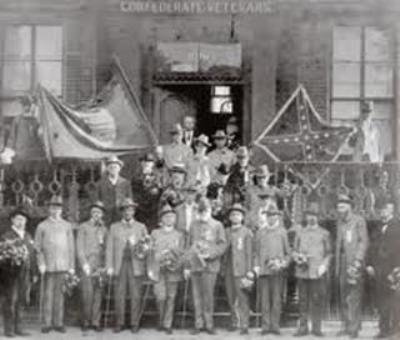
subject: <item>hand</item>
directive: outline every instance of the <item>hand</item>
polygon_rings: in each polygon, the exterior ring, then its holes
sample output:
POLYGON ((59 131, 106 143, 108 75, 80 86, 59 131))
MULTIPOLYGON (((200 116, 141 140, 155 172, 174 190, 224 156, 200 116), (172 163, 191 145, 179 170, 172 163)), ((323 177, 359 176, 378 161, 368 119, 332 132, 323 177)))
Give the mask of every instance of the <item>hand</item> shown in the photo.
POLYGON ((261 268, 259 266, 255 266, 253 270, 257 277, 260 275, 260 272, 261 268))
POLYGON ((132 246, 135 245, 136 241, 134 236, 133 235, 129 237, 128 241, 132 246))
POLYGON ((369 276, 373 277, 374 275, 375 277, 375 271, 373 267, 372 266, 368 266, 367 265, 366 270, 369 276))
POLYGON ((321 264, 318 268, 317 271, 318 277, 322 277, 326 272, 327 270, 327 266, 325 264, 321 264))
POLYGON ((87 264, 84 264, 82 269, 85 275, 88 276, 90 275, 90 270, 91 272, 89 264, 85 263, 87 264))
POLYGON ((75 273, 75 270, 72 268, 68 270, 68 273, 72 275, 76 274, 75 273))
POLYGON ((184 279, 187 280, 190 278, 191 272, 189 269, 184 269, 183 275, 184 273, 184 279))
POLYGON ((155 280, 155 276, 153 272, 154 271, 148 271, 148 278, 152 281, 157 281, 155 280))
POLYGON ((39 265, 39 270, 40 274, 45 274, 46 270, 46 266, 44 265, 39 265))
POLYGON ((108 268, 107 271, 107 275, 109 276, 113 276, 114 272, 113 268, 108 268))

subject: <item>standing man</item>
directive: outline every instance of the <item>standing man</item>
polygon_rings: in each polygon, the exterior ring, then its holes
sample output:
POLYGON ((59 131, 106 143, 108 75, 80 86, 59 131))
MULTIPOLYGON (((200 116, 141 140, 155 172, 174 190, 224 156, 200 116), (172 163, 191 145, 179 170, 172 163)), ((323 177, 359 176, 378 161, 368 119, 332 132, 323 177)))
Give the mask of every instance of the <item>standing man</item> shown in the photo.
POLYGON ((186 180, 187 172, 184 164, 178 163, 173 166, 170 170, 170 181, 169 185, 165 187, 161 195, 159 205, 162 206, 167 204, 175 208, 184 202, 184 195, 183 193, 186 180))
POLYGON ((4 327, 4 333, 5 337, 24 336, 30 335, 23 331, 21 327, 20 306, 25 297, 26 292, 29 288, 31 277, 34 270, 35 263, 34 258, 34 247, 32 238, 26 231, 26 224, 29 217, 26 211, 18 208, 10 214, 11 226, 1 235, 1 242, 15 242, 18 246, 26 250, 25 257, 20 265, 7 268, 1 267, 0 272, 1 281, 0 283, 3 307, 4 327))
POLYGON ((116 156, 110 156, 106 161, 106 170, 105 175, 101 178, 97 184, 96 193, 96 200, 99 200, 103 202, 105 207, 105 221, 107 226, 116 221, 120 218, 120 207, 123 200, 128 197, 132 198, 131 186, 128 180, 119 175, 124 163, 116 156))
POLYGON ((353 212, 353 201, 349 196, 341 195, 337 202, 338 219, 337 226, 336 257, 336 276, 339 280, 340 300, 342 327, 338 334, 339 336, 348 334, 352 338, 357 338, 361 325, 361 309, 363 285, 363 270, 365 263, 365 258, 368 245, 368 234, 365 220, 359 215, 353 212))
POLYGON ((176 213, 171 207, 166 205, 161 209, 160 216, 160 228, 154 230, 151 235, 153 247, 152 252, 152 259, 149 272, 149 277, 155 281, 154 288, 154 292, 157 299, 160 319, 159 330, 165 330, 167 334, 172 334, 172 327, 178 284, 182 279, 182 258, 184 251, 185 242, 183 233, 175 229, 176 221, 176 213))
POLYGON ((190 232, 190 228, 192 223, 197 217, 197 207, 196 198, 197 192, 195 187, 189 185, 184 188, 184 202, 176 207, 176 229, 180 231, 184 234, 185 238, 185 244, 187 243, 190 232))
POLYGON ((197 136, 196 135, 196 121, 195 117, 191 116, 185 116, 183 122, 183 128, 184 130, 182 139, 183 143, 189 147, 193 147, 194 141, 197 136))
POLYGON ((400 248, 400 221, 394 216, 395 204, 391 201, 387 201, 381 205, 381 222, 380 234, 377 239, 375 247, 376 251, 367 268, 368 273, 376 277, 377 287, 379 319, 379 332, 375 338, 386 338, 400 332, 400 298, 392 288, 389 280, 389 276, 395 268, 400 268, 400 262, 399 252, 400 248))
POLYGON ((38 254, 38 264, 40 273, 44 282, 44 299, 43 303, 44 325, 42 329, 42 333, 48 333, 53 329, 61 333, 65 333, 64 320, 64 292, 63 290, 65 275, 68 271, 71 275, 75 273, 75 260, 74 239, 71 224, 62 218, 62 210, 63 202, 61 196, 53 196, 49 203, 49 217, 38 225, 35 235, 35 242, 38 254))
POLYGON ((108 275, 116 275, 115 292, 116 320, 115 333, 121 332, 124 325, 126 296, 128 287, 130 298, 130 328, 132 333, 137 333, 139 329, 140 314, 142 299, 142 288, 145 276, 145 263, 146 255, 144 252, 140 257, 134 248, 148 236, 147 230, 145 225, 135 220, 134 216, 137 205, 131 198, 126 198, 122 203, 121 207, 122 213, 122 220, 111 225, 106 248, 106 264, 108 275))
POLYGON ((188 250, 188 266, 185 270, 185 278, 191 277, 195 314, 195 327, 191 334, 198 334, 205 325, 206 332, 211 335, 215 334, 213 319, 214 307, 214 291, 217 275, 220 270, 220 260, 226 249, 227 244, 224 229, 221 223, 215 220, 211 216, 211 207, 209 202, 205 197, 198 203, 198 217, 192 224, 190 228, 188 250))
POLYGON ((175 124, 170 132, 172 137, 172 143, 164 146, 163 145, 162 152, 162 156, 165 162, 166 169, 170 169, 177 163, 183 163, 186 167, 189 159, 193 153, 191 147, 187 145, 182 142, 184 130, 180 124, 175 124))
POLYGON ((93 327, 97 331, 101 331, 100 323, 101 313, 102 287, 99 286, 98 279, 96 282, 95 276, 101 275, 101 271, 105 268, 105 246, 107 234, 107 229, 104 224, 103 220, 104 210, 104 204, 100 201, 96 201, 90 207, 90 219, 80 225, 77 236, 77 254, 78 262, 82 272, 81 285, 83 314, 82 325, 83 331, 87 331, 89 327, 93 327))
POLYGON ((280 335, 280 318, 282 306, 282 299, 283 273, 289 264, 290 256, 290 251, 287 233, 282 223, 282 213, 271 206, 271 209, 264 212, 267 216, 267 223, 257 231, 255 239, 255 256, 254 260, 255 264, 254 270, 259 278, 259 288, 261 301, 262 325, 262 329, 261 334, 265 335, 269 333, 280 335))
MULTIPOLYGON (((234 152, 227 147, 227 136, 224 130, 217 130, 213 136, 214 143, 216 148, 212 151, 208 153, 208 158, 209 156, 210 163, 213 168, 216 175, 225 173, 229 173, 230 170, 236 161, 236 156, 234 152)), ((220 182, 219 178, 214 178, 214 181, 220 182)))
POLYGON ((226 233, 228 245, 227 251, 225 255, 225 265, 223 270, 225 271, 225 283, 227 295, 231 311, 231 330, 235 330, 238 324, 241 330, 240 334, 244 335, 248 333, 250 310, 248 294, 241 288, 242 280, 249 275, 253 268, 253 233, 243 224, 245 212, 244 208, 240 203, 236 203, 228 211, 230 227, 226 228, 226 233))
POLYGON ((329 232, 325 229, 319 226, 318 218, 319 210, 316 204, 311 204, 304 213, 306 222, 306 226, 298 231, 295 238, 294 245, 293 258, 296 266, 295 271, 295 275, 298 279, 300 314, 299 326, 295 336, 299 337, 309 335, 308 321, 311 319, 312 327, 311 334, 321 338, 323 335, 321 328, 324 302, 324 296, 325 274, 327 273, 331 255, 331 244, 329 232))

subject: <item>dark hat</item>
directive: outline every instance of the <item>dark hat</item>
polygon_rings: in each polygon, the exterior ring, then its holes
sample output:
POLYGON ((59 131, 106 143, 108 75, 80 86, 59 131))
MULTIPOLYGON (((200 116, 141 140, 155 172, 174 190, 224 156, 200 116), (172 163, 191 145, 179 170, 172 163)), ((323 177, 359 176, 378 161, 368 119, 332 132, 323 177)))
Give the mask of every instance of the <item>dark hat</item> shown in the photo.
POLYGON ((238 121, 236 117, 234 116, 233 116, 229 118, 227 124, 232 124, 233 126, 233 124, 237 125, 238 123, 238 121))
POLYGON ((237 150, 236 154, 237 158, 245 158, 249 157, 249 152, 247 148, 248 147, 242 146, 240 146, 237 150))
POLYGON ((176 163, 170 168, 170 172, 182 173, 185 174, 187 173, 186 169, 185 164, 181 163, 176 163))
POLYGON ((104 211, 105 211, 105 206, 103 202, 101 201, 97 201, 93 202, 90 206, 90 209, 94 208, 98 208, 104 211))
POLYGON ((113 156, 108 157, 105 161, 106 165, 112 164, 115 163, 119 165, 121 166, 119 167, 123 167, 124 164, 122 160, 121 160, 116 156, 115 155, 113 156))
POLYGON ((229 214, 234 211, 238 211, 242 213, 243 214, 245 214, 245 210, 242 204, 238 203, 234 203, 230 208, 228 212, 229 214))
POLYGON ((171 134, 183 133, 183 129, 181 125, 182 124, 176 123, 176 125, 175 123, 170 131, 171 134))
POLYGON ((143 155, 140 159, 140 161, 145 162, 155 162, 156 160, 156 159, 153 153, 147 153, 143 155))
POLYGON ((212 145, 209 142, 209 137, 203 134, 200 135, 200 136, 194 139, 195 144, 202 144, 206 146, 206 147, 210 147, 212 145))
POLYGON ((373 111, 374 109, 374 105, 373 101, 366 101, 362 103, 362 112, 369 113, 373 111))
POLYGON ((262 213, 267 215, 270 216, 277 215, 282 216, 282 211, 281 211, 275 207, 274 206, 270 206, 269 208, 263 211, 262 212, 262 213))
POLYGON ((265 163, 264 165, 259 166, 256 171, 255 174, 256 177, 269 177, 271 173, 270 172, 268 167, 265 163))
POLYGON ((176 212, 169 204, 165 204, 161 209, 159 213, 159 218, 160 218, 164 215, 170 213, 176 214, 176 212))
POLYGON ((13 219, 15 216, 20 215, 21 215, 28 219, 30 218, 30 216, 24 207, 18 207, 12 211, 9 216, 10 219, 13 219))
POLYGON ((310 215, 319 216, 320 212, 319 205, 317 202, 312 202, 310 203, 309 203, 304 212, 304 215, 310 215))
POLYGON ((48 203, 48 206, 61 206, 62 208, 63 204, 63 200, 61 196, 57 195, 53 195, 48 203))
POLYGON ((122 201, 121 207, 120 205, 120 209, 124 209, 129 207, 133 207, 135 208, 139 205, 131 198, 128 197, 126 198, 122 201))
POLYGON ((211 137, 214 139, 226 139, 227 137, 227 136, 224 130, 217 130, 213 136, 211 137))
POLYGON ((354 203, 354 202, 353 198, 349 195, 342 194, 338 196, 337 204, 343 203, 351 205, 355 204, 354 203))

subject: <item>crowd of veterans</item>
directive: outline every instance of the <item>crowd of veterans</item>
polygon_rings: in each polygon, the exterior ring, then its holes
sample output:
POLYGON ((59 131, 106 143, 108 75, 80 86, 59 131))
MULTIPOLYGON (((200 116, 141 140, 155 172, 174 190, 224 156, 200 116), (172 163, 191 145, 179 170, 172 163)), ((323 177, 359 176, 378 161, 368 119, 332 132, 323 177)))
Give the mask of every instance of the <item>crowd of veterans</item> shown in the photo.
POLYGON ((132 333, 138 333, 143 312, 143 288, 149 281, 156 298, 159 315, 158 330, 171 334, 173 330, 176 302, 183 304, 184 311, 191 309, 194 315, 192 334, 206 333, 215 335, 214 314, 214 291, 218 275, 223 274, 227 299, 231 310, 230 330, 248 334, 251 310, 250 299, 255 292, 261 318, 261 333, 279 335, 285 279, 289 265, 294 265, 299 301, 299 320, 295 336, 324 336, 322 325, 324 310, 326 276, 333 271, 340 288, 340 314, 342 325, 337 335, 357 338, 361 328, 362 297, 365 277, 373 277, 377 281, 379 321, 379 338, 385 338, 399 331, 400 311, 399 293, 391 288, 388 275, 400 265, 400 223, 395 216, 395 202, 383 199, 379 206, 380 220, 378 237, 370 242, 365 219, 355 212, 351 195, 340 195, 337 199, 336 243, 332 242, 330 232, 321 226, 319 202, 309 202, 303 213, 304 223, 295 227, 294 241, 290 243, 280 202, 284 198, 290 198, 295 188, 285 183, 278 187, 269 183, 270 175, 267 164, 252 168, 248 148, 239 145, 221 129, 213 135, 214 149, 208 152, 212 145, 207 136, 189 134, 177 123, 171 132, 172 142, 141 158, 141 175, 131 182, 120 175, 123 163, 116 155, 107 159, 105 175, 97 183, 95 196, 89 208, 89 218, 75 229, 63 217, 63 197, 55 196, 48 201, 48 217, 38 225, 32 238, 25 230, 29 216, 24 208, 18 208, 11 214, 9 225, 1 240, 22 239, 31 255, 15 274, 1 272, 5 337, 29 335, 21 328, 20 306, 25 298, 22 287, 29 275, 40 282, 40 318, 42 333, 67 332, 64 324, 65 274, 76 275, 80 277, 82 331, 94 330, 100 332, 104 329, 103 319, 108 317, 112 299, 114 316, 110 321, 116 334, 128 328, 132 333), (103 274, 107 284, 98 284, 103 274), (129 320, 124 319, 129 305, 129 320), (177 294, 182 285, 184 294, 177 294))

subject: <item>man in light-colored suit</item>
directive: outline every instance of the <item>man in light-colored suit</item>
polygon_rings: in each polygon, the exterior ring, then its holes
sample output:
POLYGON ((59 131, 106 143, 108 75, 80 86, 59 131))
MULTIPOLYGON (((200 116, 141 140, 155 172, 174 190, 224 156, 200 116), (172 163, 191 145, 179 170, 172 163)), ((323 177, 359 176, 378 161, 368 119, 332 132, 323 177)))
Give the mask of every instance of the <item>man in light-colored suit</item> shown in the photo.
POLYGON ((108 275, 116 275, 115 294, 116 318, 116 324, 114 332, 118 333, 122 330, 124 323, 126 295, 128 286, 130 297, 130 304, 131 308, 130 315, 130 326, 132 333, 137 333, 139 328, 141 303, 142 288, 145 276, 145 265, 146 255, 144 252, 141 257, 135 250, 135 246, 142 240, 148 236, 146 226, 134 219, 135 209, 137 205, 132 199, 128 198, 123 201, 121 206, 122 214, 122 220, 111 225, 106 248, 106 264, 108 275))
POLYGON ((185 240, 189 239, 188 238, 191 224, 197 217, 197 209, 196 196, 197 192, 195 187, 189 185, 184 188, 184 202, 176 207, 177 222, 176 223, 176 229, 184 233, 185 240))

